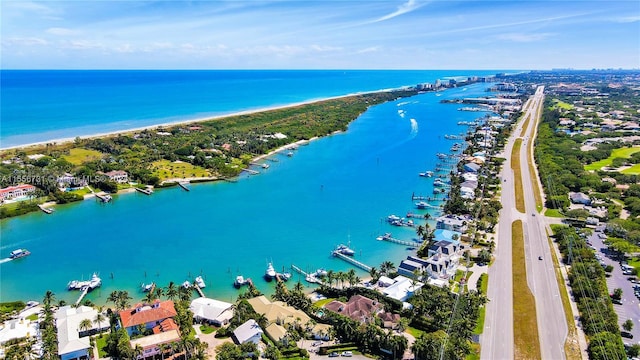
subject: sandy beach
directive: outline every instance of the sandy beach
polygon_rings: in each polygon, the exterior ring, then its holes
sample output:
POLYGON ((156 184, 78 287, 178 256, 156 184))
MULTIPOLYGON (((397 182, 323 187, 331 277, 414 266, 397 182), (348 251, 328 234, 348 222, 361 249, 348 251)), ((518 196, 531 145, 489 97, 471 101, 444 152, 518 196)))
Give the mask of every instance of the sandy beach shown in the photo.
MULTIPOLYGON (((83 136, 77 136, 82 139, 91 139, 109 137, 118 135, 138 132, 147 130, 171 127, 179 125, 192 124, 208 121, 221 119, 236 116, 252 114, 301 106, 325 101, 381 92, 388 92, 408 88, 406 85, 405 87, 393 88, 364 92, 360 92, 337 96, 314 99, 283 105, 273 106, 236 112, 214 116, 189 119, 163 123, 140 127, 112 131, 83 136)), ((48 144, 61 144, 73 142, 78 137, 69 137, 67 138, 54 139, 20 145, 5 147, 0 146, 0 151, 19 149, 26 149, 41 146, 48 144)), ((278 149, 273 152, 281 151, 283 149, 278 149)), ((274 152, 264 155, 265 156, 271 155, 274 152)), ((292 146, 290 144, 282 148, 292 146)))

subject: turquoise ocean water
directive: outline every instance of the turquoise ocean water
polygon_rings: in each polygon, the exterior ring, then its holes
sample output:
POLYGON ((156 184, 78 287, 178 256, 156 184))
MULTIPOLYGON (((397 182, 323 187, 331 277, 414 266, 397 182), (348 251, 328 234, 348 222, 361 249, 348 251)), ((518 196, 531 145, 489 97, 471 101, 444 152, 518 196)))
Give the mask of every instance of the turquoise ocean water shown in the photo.
POLYGON ((252 278, 259 289, 269 294, 275 285, 262 280, 267 261, 272 261, 279 272, 293 264, 310 271, 320 267, 345 271, 351 268, 346 262, 330 257, 330 251, 338 244, 350 241, 358 259, 369 265, 378 265, 386 259, 397 263, 411 252, 403 246, 375 240, 376 236, 388 231, 398 238, 409 239, 414 236, 414 229, 393 227, 383 222, 387 215, 414 211, 411 193, 432 194, 432 180, 419 177, 417 173, 435 168, 437 152, 446 152, 454 141, 444 139, 444 134, 458 134, 466 130, 458 121, 470 121, 483 114, 457 111, 458 105, 440 104, 440 99, 482 95, 488 84, 477 84, 438 93, 427 93, 373 107, 350 125, 347 132, 323 138, 300 147, 292 157, 276 155, 268 170, 258 169, 262 174, 242 177, 237 183, 218 182, 192 185, 189 193, 176 188, 158 190, 151 197, 136 193, 116 196, 112 204, 100 204, 92 200, 58 207, 53 216, 37 213, 2 221, 0 257, 6 257, 11 250, 20 247, 29 248, 32 256, 0 264, 0 300, 40 299, 46 290, 53 290, 59 299, 74 300, 79 293, 66 291, 66 283, 73 279, 87 279, 96 271, 103 279, 103 287, 89 294, 88 298, 102 304, 110 292, 117 289, 126 289, 138 300, 144 295, 139 290, 140 283, 154 281, 163 286, 170 281, 181 282, 202 274, 207 284, 205 292, 208 296, 229 301, 239 293, 231 285, 237 274, 252 278))

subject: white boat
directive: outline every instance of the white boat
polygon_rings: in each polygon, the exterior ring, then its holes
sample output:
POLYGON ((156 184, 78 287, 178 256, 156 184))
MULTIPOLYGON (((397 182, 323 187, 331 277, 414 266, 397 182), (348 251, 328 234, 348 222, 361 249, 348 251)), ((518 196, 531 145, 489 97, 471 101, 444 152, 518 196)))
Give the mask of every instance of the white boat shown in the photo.
POLYGON ((391 238, 391 233, 384 233, 386 234, 377 237, 376 240, 380 241, 391 238))
POLYGON ((338 245, 335 251, 344 255, 353 256, 355 253, 355 251, 343 244, 339 244, 341 245, 338 245))
POLYGON ((191 288, 192 285, 191 284, 188 280, 184 282, 183 282, 181 286, 185 288, 191 288))
POLYGON ((31 254, 28 250, 24 249, 17 249, 11 252, 9 257, 12 259, 16 259, 21 258, 27 256, 31 254))
POLYGON ((268 169, 270 166, 269 164, 264 163, 260 166, 264 169, 268 169))
POLYGON ((101 279, 96 275, 98 274, 94 273, 91 280, 90 280, 88 285, 90 290, 92 290, 96 288, 101 286, 101 279))
POLYGON ((428 203, 424 201, 420 201, 420 202, 415 203, 415 206, 419 209, 425 209, 430 206, 429 205, 428 203))
POLYGON ((287 156, 292 157, 293 156, 293 152, 289 151, 287 154, 287 156))
POLYGON ((389 223, 393 223, 397 221, 400 221, 401 219, 401 218, 395 215, 391 215, 387 217, 387 222, 389 223))
POLYGON ((249 284, 250 279, 243 279, 245 278, 241 275, 238 275, 235 280, 234 283, 234 287, 239 288, 245 285, 249 284))
POLYGON ((93 273, 92 277, 90 280, 84 281, 73 280, 68 283, 68 290, 83 290, 88 287, 88 290, 92 290, 96 288, 101 286, 101 280, 97 275, 96 273, 93 273))
POLYGON ((206 287, 206 285, 202 277, 203 276, 197 276, 194 281, 197 286, 202 289, 206 287))
POLYGON ((286 282, 287 281, 291 278, 292 274, 288 272, 285 272, 281 273, 277 273, 277 275, 280 279, 281 280, 286 282))
POLYGON ((322 277, 327 276, 328 272, 323 268, 318 268, 314 274, 317 277, 322 277))
POLYGON ((321 282, 312 274, 310 274, 305 277, 305 280, 310 283, 317 283, 321 282))
POLYGON ((270 281, 274 278, 276 277, 276 271, 275 271, 273 266, 272 263, 269 262, 264 276, 265 280, 270 281))
POLYGON ((141 290, 144 292, 150 292, 152 288, 153 288, 155 284, 152 282, 153 283, 146 284, 142 283, 141 286, 141 290))

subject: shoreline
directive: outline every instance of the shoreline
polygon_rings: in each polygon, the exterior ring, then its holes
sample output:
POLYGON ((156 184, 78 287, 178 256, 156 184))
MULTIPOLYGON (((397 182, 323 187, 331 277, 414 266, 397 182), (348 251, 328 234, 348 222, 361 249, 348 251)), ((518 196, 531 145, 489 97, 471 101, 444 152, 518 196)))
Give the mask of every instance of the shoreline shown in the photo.
POLYGON ((321 102, 363 95, 378 93, 389 92, 410 88, 411 85, 401 87, 381 89, 372 91, 359 92, 336 96, 312 99, 294 103, 270 106, 249 110, 245 110, 219 115, 181 120, 150 125, 101 133, 41 141, 19 145, 4 147, 0 147, 0 152, 22 149, 35 148, 49 144, 60 145, 73 142, 77 137, 84 140, 89 139, 107 138, 118 135, 138 132, 142 131, 188 124, 194 124, 203 122, 217 120, 237 116, 249 115, 258 113, 297 107, 321 102))

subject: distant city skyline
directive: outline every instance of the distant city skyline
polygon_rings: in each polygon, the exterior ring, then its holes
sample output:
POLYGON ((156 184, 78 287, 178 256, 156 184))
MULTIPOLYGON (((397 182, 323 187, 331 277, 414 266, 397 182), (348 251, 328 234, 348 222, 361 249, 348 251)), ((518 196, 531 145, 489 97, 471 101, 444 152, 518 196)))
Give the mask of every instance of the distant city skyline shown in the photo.
POLYGON ((640 2, 635 0, 615 1, 423 1, 417 0, 385 1, 63 1, 27 1, 1 0, 0 7, 2 57, 0 64, 3 69, 463 69, 640 68, 640 2))

